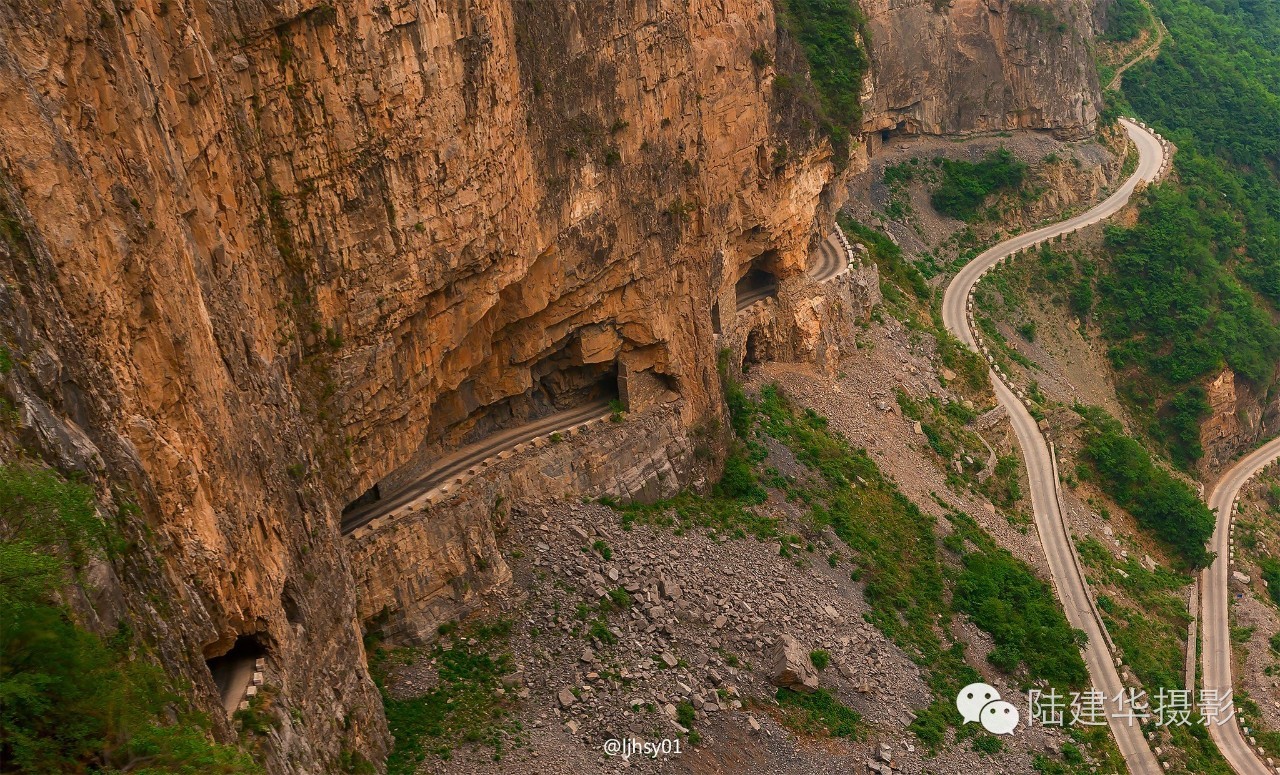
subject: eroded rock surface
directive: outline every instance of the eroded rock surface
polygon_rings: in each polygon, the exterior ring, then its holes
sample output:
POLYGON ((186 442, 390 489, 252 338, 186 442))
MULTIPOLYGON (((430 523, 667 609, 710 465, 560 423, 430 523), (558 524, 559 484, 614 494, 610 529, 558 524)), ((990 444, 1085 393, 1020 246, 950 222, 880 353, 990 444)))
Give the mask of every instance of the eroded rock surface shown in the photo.
MULTIPOLYGON (((752 64, 752 51, 779 47, 772 4, 761 0, 679 4, 349 2, 17 1, 0 6, 0 178, 3 335, 17 365, 6 381, 35 448, 136 498, 147 529, 111 584, 204 709, 219 719, 220 705, 204 662, 249 636, 265 647, 278 726, 263 755, 275 772, 326 771, 344 750, 378 760, 390 742, 360 644, 356 580, 379 569, 356 570, 338 527, 341 507, 380 481, 393 484, 446 449, 625 383, 675 412, 682 430, 718 410, 712 306, 732 335, 734 286, 753 264, 769 268, 783 283, 803 273, 811 242, 826 234, 840 196, 836 168, 814 122, 776 119, 772 67, 752 64)), ((1062 67, 1076 44, 1042 55, 979 109, 936 85, 933 66, 913 65, 919 32, 871 7, 881 79, 872 85, 871 129, 911 98, 891 84, 918 79, 938 105, 915 118, 925 132, 1040 125, 1074 131, 1089 122, 1093 75, 1062 67)), ((389 588, 421 590, 424 611, 445 570, 499 583, 502 566, 475 564, 493 548, 492 508, 442 515, 421 556, 445 558, 443 567, 405 565, 389 588)), ((782 355, 819 354, 831 344, 812 293, 782 296, 782 355)), ((652 489, 669 456, 641 450, 580 486, 631 493, 652 489)), ((959 57, 994 24, 994 11, 971 8, 963 36, 926 34, 938 64, 959 57)), ((1028 53, 1037 31, 1010 26, 1009 38, 1028 53)), ((999 70, 972 69, 971 91, 999 70)))

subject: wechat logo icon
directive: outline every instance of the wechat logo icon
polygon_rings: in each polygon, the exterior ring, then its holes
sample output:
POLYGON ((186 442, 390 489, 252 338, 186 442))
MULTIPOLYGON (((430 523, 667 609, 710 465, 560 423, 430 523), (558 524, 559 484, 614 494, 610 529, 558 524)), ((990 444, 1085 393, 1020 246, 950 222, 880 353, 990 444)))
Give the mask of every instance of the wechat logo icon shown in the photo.
POLYGON ((956 706, 965 723, 978 722, 990 733, 1000 735, 1011 734, 1018 724, 1020 717, 1018 709, 1010 703, 1001 700, 999 693, 994 687, 984 683, 972 683, 961 690, 956 700, 956 706))

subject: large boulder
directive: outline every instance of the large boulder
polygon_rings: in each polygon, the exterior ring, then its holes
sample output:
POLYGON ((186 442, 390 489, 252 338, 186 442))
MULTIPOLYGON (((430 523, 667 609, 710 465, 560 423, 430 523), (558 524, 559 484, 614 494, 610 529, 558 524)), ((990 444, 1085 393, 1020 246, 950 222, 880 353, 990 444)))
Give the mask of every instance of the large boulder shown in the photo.
POLYGON ((800 692, 809 693, 815 691, 819 686, 818 673, 811 661, 807 650, 791 635, 782 635, 770 650, 769 657, 771 666, 772 684, 800 692))

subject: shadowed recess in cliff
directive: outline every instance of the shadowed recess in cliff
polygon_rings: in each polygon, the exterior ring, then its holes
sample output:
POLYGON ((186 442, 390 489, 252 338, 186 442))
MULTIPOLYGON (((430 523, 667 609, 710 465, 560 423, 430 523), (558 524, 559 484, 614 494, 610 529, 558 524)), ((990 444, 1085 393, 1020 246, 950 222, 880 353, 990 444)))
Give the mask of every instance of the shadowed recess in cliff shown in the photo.
POLYGON ((232 715, 240 706, 250 688, 261 683, 261 660, 267 656, 266 648, 256 635, 240 635, 229 650, 222 654, 206 658, 206 663, 228 716, 232 715))
POLYGON ((778 279, 773 269, 777 258, 777 251, 769 250, 754 259, 745 272, 735 285, 736 307, 739 312, 759 301, 768 298, 776 298, 778 291, 778 279))
POLYGON ((343 511, 342 530, 348 532, 470 472, 486 460, 529 440, 556 432, 606 413, 612 405, 619 405, 620 387, 616 351, 621 342, 611 328, 593 327, 588 331, 578 331, 534 364, 528 372, 533 384, 521 393, 505 396, 487 404, 473 379, 446 395, 433 408, 433 426, 444 429, 424 445, 438 451, 425 463, 414 462, 388 475, 346 506, 343 511))

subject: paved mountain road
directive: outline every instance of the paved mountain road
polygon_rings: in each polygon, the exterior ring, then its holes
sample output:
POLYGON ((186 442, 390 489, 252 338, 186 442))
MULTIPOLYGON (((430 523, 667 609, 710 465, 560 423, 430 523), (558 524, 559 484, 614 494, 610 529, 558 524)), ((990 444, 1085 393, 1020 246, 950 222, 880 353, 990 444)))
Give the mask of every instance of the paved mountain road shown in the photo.
MULTIPOLYGON (((1254 474, 1280 457, 1280 438, 1276 438, 1243 458, 1223 475, 1205 499, 1218 516, 1210 546, 1217 556, 1212 564, 1201 573, 1202 601, 1202 688, 1218 691, 1220 697, 1233 688, 1232 661, 1228 614, 1230 593, 1230 529, 1235 501, 1240 490, 1254 474)), ((1209 725, 1210 735, 1233 769, 1242 775, 1273 775, 1279 770, 1267 766, 1248 745, 1238 724, 1233 720, 1221 725, 1209 725)))
POLYGON ((439 459, 413 482, 364 507, 343 516, 341 530, 343 534, 348 534, 376 519, 428 495, 452 480, 468 474, 486 460, 526 442, 609 415, 611 411, 608 400, 600 400, 553 414, 523 425, 501 431, 439 459))
MULTIPOLYGON (((1054 585, 1071 625, 1087 633, 1088 641, 1084 654, 1094 688, 1107 693, 1108 713, 1112 733, 1131 773, 1141 775, 1163 772, 1139 726, 1113 716, 1123 710, 1113 699, 1125 689, 1111 655, 1074 553, 1060 510, 1054 462, 1047 441, 1023 403, 992 370, 991 377, 997 398, 1009 414, 1027 466, 1036 526, 1048 562, 1054 585)), ((1109 197, 1085 213, 1002 242, 979 255, 956 275, 946 289, 942 310, 946 327, 971 348, 977 350, 977 338, 969 326, 968 307, 970 292, 983 275, 1009 255, 1052 238, 1104 220, 1123 208, 1139 183, 1149 183, 1159 176, 1165 160, 1162 142, 1150 132, 1123 118, 1122 124, 1139 151, 1139 163, 1133 174, 1109 197)))

